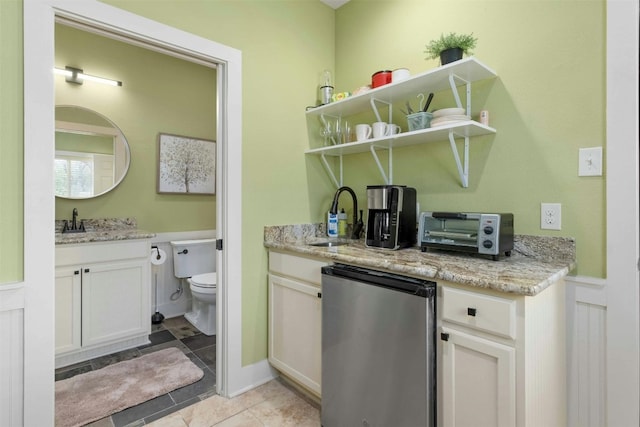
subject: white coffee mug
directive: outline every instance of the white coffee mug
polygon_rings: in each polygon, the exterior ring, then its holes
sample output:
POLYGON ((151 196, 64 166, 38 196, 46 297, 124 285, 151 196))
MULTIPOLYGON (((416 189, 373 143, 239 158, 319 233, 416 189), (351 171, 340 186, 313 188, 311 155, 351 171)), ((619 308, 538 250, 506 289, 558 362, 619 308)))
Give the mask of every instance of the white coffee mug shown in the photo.
POLYGON ((392 71, 392 82, 396 82, 404 80, 410 77, 410 73, 409 69, 405 68, 399 68, 392 71))
POLYGON ((383 137, 387 135, 387 130, 388 126, 387 123, 383 122, 376 122, 372 124, 372 129, 373 137, 375 138, 379 138, 383 137))
POLYGON ((357 124, 355 128, 356 130, 356 137, 357 141, 362 141, 370 138, 372 133, 372 128, 370 125, 366 124, 357 124))
POLYGON ((389 125, 388 123, 387 129, 386 136, 392 136, 397 134, 401 132, 401 127, 395 124, 391 123, 389 125))

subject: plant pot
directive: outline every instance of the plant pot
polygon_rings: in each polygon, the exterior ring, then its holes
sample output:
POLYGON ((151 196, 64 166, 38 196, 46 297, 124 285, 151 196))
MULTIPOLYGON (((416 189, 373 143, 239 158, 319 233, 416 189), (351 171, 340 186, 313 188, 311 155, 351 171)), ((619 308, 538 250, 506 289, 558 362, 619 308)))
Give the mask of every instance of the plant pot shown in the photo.
POLYGON ((441 64, 443 65, 462 59, 463 55, 463 50, 460 48, 450 48, 445 50, 440 53, 441 64))

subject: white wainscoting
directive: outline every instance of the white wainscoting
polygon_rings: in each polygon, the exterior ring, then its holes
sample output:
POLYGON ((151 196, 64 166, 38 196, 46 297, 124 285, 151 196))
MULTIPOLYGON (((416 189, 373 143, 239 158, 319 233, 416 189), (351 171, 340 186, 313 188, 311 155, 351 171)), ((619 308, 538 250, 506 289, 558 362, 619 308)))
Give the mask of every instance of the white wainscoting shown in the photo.
POLYGON ((568 393, 568 417, 569 427, 598 427, 606 425, 606 397, 607 393, 606 370, 606 332, 607 310, 606 283, 604 279, 575 276, 566 277, 567 290, 567 341, 568 393))
POLYGON ((0 343, 0 401, 0 426, 22 426, 24 422, 23 414, 24 368, 24 289, 22 284, 0 285, 0 343))
POLYGON ((183 292, 181 296, 173 301, 170 296, 174 295, 177 297, 175 293, 180 284, 180 280, 174 276, 173 267, 173 259, 172 248, 170 244, 171 241, 202 239, 207 239, 216 238, 216 230, 202 230, 200 231, 158 233, 155 238, 151 239, 151 244, 157 246, 167 254, 167 259, 165 263, 160 265, 152 265, 151 272, 151 287, 152 293, 151 309, 152 315, 157 310, 167 318, 175 317, 182 315, 191 310, 191 295, 187 282, 183 282, 183 292), (157 307, 156 306, 156 279, 158 292, 157 307))
MULTIPOLYGON (((569 427, 606 426, 606 310, 607 304, 605 280, 571 276, 566 278, 567 294, 567 318, 568 413, 569 427)), ((21 284, 0 285, 0 372, 0 426, 23 426, 24 322, 24 290, 21 284)), ((177 287, 178 280, 174 277, 170 241, 216 237, 214 231, 180 233, 161 233, 152 242, 167 252, 168 258, 164 264, 153 268, 152 281, 158 272, 159 304, 160 311, 167 317, 174 317, 185 313, 191 305, 190 294, 187 289, 177 301, 171 301, 170 296, 177 287)))

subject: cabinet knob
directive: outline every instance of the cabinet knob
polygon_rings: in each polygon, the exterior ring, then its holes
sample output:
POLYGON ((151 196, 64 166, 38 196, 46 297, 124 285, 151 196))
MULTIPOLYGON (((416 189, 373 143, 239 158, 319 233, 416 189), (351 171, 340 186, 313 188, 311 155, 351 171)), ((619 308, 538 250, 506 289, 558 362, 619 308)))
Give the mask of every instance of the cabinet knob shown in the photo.
POLYGON ((79 270, 75 270, 74 273, 74 275, 76 275, 80 274, 80 271, 79 270))
POLYGON ((84 271, 85 273, 89 273, 90 271, 90 269, 89 268, 85 268, 84 271))
POLYGON ((449 337, 449 333, 441 333, 441 340, 444 341, 448 341, 449 337))
POLYGON ((320 292, 318 292, 317 295, 318 298, 321 298, 322 297, 322 293, 320 292))
POLYGON ((477 310, 478 309, 469 307, 468 309, 467 307, 467 312, 468 316, 472 316, 475 317, 477 313, 477 310))

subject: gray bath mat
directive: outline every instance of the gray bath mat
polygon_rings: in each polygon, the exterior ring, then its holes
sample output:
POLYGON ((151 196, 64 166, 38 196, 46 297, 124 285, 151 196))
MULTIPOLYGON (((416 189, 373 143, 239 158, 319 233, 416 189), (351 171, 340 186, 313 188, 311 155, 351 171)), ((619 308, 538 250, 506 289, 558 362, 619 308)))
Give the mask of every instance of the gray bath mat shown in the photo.
POLYGON ((134 359, 113 364, 98 370, 85 373, 55 383, 55 427, 73 427, 87 424, 195 382, 202 378, 205 373, 177 348, 168 348, 134 359))

